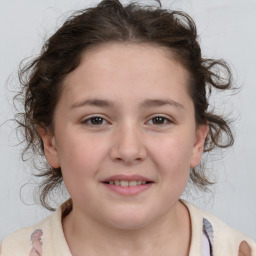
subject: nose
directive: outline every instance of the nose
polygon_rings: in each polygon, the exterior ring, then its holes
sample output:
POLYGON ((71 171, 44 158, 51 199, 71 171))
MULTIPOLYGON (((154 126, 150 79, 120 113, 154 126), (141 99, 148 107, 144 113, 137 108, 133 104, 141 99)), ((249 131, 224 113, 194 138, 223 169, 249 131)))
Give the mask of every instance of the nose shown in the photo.
POLYGON ((140 128, 135 125, 137 124, 126 124, 121 127, 117 128, 113 136, 113 142, 110 154, 112 159, 112 160, 122 162, 129 165, 139 163, 146 159, 147 153, 146 148, 144 143, 142 134, 140 128))

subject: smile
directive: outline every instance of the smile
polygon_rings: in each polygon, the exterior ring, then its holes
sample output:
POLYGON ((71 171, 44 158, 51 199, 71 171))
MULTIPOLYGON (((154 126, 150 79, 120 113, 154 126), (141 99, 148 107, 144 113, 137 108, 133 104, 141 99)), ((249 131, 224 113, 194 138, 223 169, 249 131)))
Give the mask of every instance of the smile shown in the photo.
POLYGON ((152 186, 155 182, 147 178, 140 175, 133 175, 129 176, 125 175, 116 175, 114 176, 108 177, 108 178, 102 181, 102 183, 105 187, 108 190, 120 195, 125 196, 134 196, 139 194, 151 188, 152 186))
POLYGON ((150 182, 144 181, 140 181, 132 180, 134 181, 120 180, 114 180, 116 181, 111 181, 103 182, 107 184, 120 186, 125 187, 131 187, 140 185, 144 185, 148 183, 152 183, 150 182))

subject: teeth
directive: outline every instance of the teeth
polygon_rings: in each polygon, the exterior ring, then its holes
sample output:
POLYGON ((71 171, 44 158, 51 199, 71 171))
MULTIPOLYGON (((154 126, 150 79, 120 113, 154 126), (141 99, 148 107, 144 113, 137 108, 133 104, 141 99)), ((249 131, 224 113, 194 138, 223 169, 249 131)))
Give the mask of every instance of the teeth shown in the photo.
POLYGON ((129 186, 136 186, 137 185, 137 181, 130 181, 129 184, 129 186))
POLYGON ((122 181, 116 180, 114 181, 109 181, 108 183, 112 185, 115 185, 127 187, 128 186, 132 187, 133 186, 142 185, 146 184, 146 181, 128 181, 120 180, 122 181))
POLYGON ((129 182, 127 181, 120 181, 120 186, 128 186, 129 184, 129 182))

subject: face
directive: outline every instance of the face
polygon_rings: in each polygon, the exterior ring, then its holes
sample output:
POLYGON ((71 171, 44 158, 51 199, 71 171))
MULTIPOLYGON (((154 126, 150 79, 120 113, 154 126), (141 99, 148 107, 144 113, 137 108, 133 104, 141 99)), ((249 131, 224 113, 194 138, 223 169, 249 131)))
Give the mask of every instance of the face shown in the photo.
POLYGON ((125 44, 108 44, 85 53, 79 66, 65 78, 61 95, 55 111, 54 120, 54 134, 41 133, 44 144, 46 157, 50 165, 56 168, 61 167, 64 181, 73 201, 73 210, 74 214, 96 220, 113 227, 128 229, 141 227, 153 222, 174 210, 185 187, 191 167, 195 167, 200 161, 207 130, 206 126, 196 126, 193 103, 188 93, 188 75, 186 71, 178 62, 171 58, 163 48, 147 45, 125 44))

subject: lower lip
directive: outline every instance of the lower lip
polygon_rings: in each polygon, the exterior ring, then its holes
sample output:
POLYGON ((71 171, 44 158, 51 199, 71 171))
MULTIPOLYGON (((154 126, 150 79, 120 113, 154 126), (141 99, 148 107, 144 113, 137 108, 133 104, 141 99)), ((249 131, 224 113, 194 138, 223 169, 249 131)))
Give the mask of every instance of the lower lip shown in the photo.
POLYGON ((111 184, 103 183, 104 186, 110 190, 119 194, 124 195, 136 195, 150 188, 153 184, 154 183, 149 183, 141 185, 133 186, 123 186, 115 185, 111 184))

